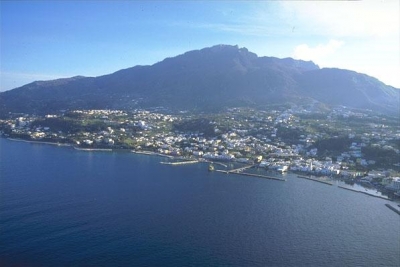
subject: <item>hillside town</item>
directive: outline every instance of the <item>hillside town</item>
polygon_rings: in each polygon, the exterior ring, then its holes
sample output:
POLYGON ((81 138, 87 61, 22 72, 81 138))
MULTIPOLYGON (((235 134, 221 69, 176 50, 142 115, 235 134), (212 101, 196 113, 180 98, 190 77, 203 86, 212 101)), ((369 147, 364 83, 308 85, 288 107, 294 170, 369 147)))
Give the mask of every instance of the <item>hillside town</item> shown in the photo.
POLYGON ((279 172, 289 171, 309 175, 335 177, 350 183, 359 183, 367 188, 371 187, 396 195, 400 195, 400 127, 397 118, 377 115, 371 112, 351 109, 344 107, 329 108, 316 104, 304 106, 292 105, 292 106, 270 107, 265 109, 231 108, 223 112, 210 114, 194 114, 184 111, 173 113, 161 108, 150 110, 74 110, 40 116, 24 114, 10 114, 8 119, 0 121, 0 128, 2 136, 7 138, 74 146, 78 149, 91 150, 122 150, 138 152, 155 153, 190 160, 195 159, 200 160, 256 164, 257 167, 279 172))

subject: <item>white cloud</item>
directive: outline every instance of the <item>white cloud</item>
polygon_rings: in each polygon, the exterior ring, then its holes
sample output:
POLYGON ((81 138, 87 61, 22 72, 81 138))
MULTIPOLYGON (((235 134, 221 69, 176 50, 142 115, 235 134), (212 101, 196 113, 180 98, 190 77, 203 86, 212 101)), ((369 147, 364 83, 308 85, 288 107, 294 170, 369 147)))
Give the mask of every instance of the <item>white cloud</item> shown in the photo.
POLYGON ((284 19, 289 20, 302 31, 309 34, 326 35, 340 37, 394 37, 398 39, 399 33, 399 1, 393 0, 391 1, 297 1, 281 2, 283 9, 281 16, 284 19))
POLYGON ((334 40, 330 40, 327 44, 320 44, 314 47, 311 47, 306 44, 303 44, 299 45, 294 49, 293 56, 295 59, 310 60, 315 61, 313 62, 319 63, 325 58, 330 55, 336 52, 344 43, 343 41, 334 40))
POLYGON ((292 56, 299 59, 313 60, 322 67, 334 67, 348 69, 367 74, 377 78, 385 83, 400 88, 400 80, 397 73, 400 68, 400 33, 399 29, 400 9, 400 4, 398 0, 388 1, 367 1, 296 1, 280 2, 282 8, 279 14, 281 19, 293 25, 296 29, 297 36, 303 40, 294 45, 292 56), (333 39, 326 44, 323 40, 333 39))

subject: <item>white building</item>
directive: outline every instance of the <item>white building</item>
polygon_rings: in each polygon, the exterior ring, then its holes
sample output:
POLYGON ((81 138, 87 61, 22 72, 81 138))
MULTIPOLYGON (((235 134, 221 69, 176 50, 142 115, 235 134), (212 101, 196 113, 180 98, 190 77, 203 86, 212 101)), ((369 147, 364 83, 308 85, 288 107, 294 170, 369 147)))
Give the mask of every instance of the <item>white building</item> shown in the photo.
POLYGON ((400 189, 400 177, 394 177, 392 181, 387 187, 387 189, 395 191, 399 191, 400 189))

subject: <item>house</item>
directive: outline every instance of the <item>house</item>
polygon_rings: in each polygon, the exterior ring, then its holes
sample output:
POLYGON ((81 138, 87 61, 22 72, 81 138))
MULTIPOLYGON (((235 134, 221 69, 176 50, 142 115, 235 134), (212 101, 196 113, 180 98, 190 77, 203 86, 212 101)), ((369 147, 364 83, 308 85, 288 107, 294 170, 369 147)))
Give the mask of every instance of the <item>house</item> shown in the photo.
POLYGON ((387 186, 386 187, 387 189, 392 191, 396 191, 396 192, 400 190, 400 177, 394 177, 391 183, 387 186))

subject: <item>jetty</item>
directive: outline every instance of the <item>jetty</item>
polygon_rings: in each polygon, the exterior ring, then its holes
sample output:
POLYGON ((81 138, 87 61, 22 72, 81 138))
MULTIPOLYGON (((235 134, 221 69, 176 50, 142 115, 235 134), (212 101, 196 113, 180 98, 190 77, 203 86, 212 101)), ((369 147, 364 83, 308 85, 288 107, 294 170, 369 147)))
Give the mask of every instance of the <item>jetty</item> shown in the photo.
MULTIPOLYGON (((275 180, 282 181, 286 181, 286 179, 270 176, 263 175, 257 174, 248 173, 233 171, 215 170, 215 171, 227 174, 234 174, 248 176, 256 177, 261 178, 275 180)), ((245 169, 249 168, 250 167, 246 167, 245 169)))
POLYGON ((385 197, 377 195, 370 194, 362 191, 357 190, 350 188, 349 188, 342 186, 339 185, 338 188, 340 188, 351 191, 364 194, 370 196, 386 200, 390 200, 386 197, 385 197))
POLYGON ((400 210, 396 209, 396 208, 389 204, 385 204, 386 207, 387 205, 387 207, 395 212, 400 215, 400 210))
POLYGON ((333 185, 333 183, 329 181, 320 180, 320 179, 313 178, 306 176, 299 175, 296 177, 301 178, 314 181, 329 185, 333 185))

